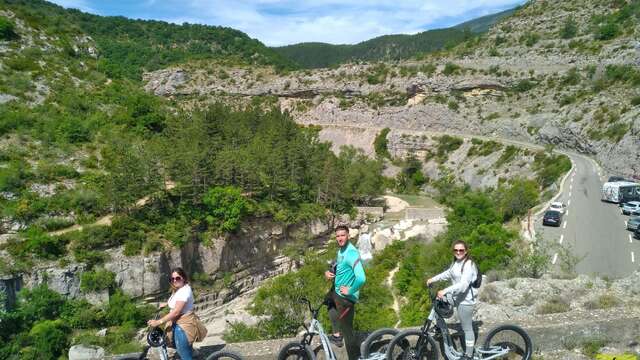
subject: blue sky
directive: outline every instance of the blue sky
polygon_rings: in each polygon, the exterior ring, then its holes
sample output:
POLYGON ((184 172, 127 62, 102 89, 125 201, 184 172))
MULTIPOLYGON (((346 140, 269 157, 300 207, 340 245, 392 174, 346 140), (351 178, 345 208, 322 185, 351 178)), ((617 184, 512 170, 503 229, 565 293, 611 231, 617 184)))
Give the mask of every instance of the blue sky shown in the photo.
POLYGON ((175 23, 187 22, 231 27, 240 30, 270 46, 316 41, 337 44, 352 44, 382 35, 393 34, 412 34, 430 29, 446 27, 522 4, 523 0, 328 0, 123 0, 52 0, 57 4, 101 15, 119 15, 134 18, 162 20, 175 23))

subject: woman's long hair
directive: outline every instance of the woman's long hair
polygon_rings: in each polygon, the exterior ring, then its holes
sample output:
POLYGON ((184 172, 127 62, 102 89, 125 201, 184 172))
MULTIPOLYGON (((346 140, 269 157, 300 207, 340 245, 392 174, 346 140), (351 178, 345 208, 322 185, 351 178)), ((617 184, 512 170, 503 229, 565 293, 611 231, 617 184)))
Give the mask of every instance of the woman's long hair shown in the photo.
MULTIPOLYGON (((180 267, 176 267, 172 269, 170 273, 170 278, 173 273, 176 273, 183 278, 183 286, 188 284, 189 280, 187 276, 185 271, 180 267)), ((173 282, 170 282, 171 290, 173 294, 177 289, 173 284, 173 282)))

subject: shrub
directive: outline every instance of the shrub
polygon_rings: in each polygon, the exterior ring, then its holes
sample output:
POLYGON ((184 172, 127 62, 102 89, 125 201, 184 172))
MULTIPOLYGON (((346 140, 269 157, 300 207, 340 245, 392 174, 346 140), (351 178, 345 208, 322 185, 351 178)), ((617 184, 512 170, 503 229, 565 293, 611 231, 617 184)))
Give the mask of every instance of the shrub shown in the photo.
POLYGON ((564 23, 562 29, 560 30, 560 34, 561 38, 565 39, 569 39, 574 37, 577 35, 578 27, 577 29, 577 24, 573 18, 574 17, 568 17, 564 23))
POLYGON ((502 144, 492 140, 486 141, 481 140, 473 137, 472 141, 472 145, 469 149, 467 155, 468 157, 477 156, 487 156, 502 149, 503 145, 502 144))
POLYGON ((443 136, 436 138, 438 142, 436 149, 435 159, 439 163, 443 163, 447 161, 448 155, 458 149, 463 143, 463 139, 455 136, 443 135, 443 136))
POLYGON ((572 95, 563 95, 560 100, 559 103, 560 107, 564 106, 569 105, 576 102, 577 99, 575 95, 571 94, 572 95))
POLYGON ((449 62, 447 63, 446 63, 442 73, 447 76, 460 73, 461 69, 461 67, 453 63, 449 62))
POLYGON ((611 22, 607 22, 596 27, 594 34, 595 38, 599 40, 609 40, 614 38, 619 35, 620 31, 618 24, 611 22))
POLYGON ((535 181, 521 178, 510 179, 509 185, 501 184, 494 195, 506 222, 515 217, 519 218, 525 215, 529 209, 533 208, 539 202, 539 192, 538 185, 535 181))
POLYGON ((155 309, 150 305, 138 307, 132 299, 132 298, 126 295, 120 290, 116 290, 116 292, 110 296, 108 304, 105 309, 105 319, 108 325, 114 326, 115 325, 130 324, 131 326, 138 327, 143 326, 152 315, 155 309))
POLYGON ((594 359, 601 348, 607 345, 608 341, 604 339, 591 339, 582 343, 582 353, 588 357, 589 358, 594 359))
POLYGON ((572 67, 563 78, 562 80, 562 84, 567 85, 577 85, 580 83, 581 77, 577 69, 578 68, 572 67))
POLYGON ((514 159, 520 151, 521 150, 517 147, 513 145, 508 145, 503 152, 498 160, 494 165, 497 169, 498 168, 503 165, 508 163, 514 159))
POLYGON ((250 204, 244 197, 240 189, 233 186, 215 187, 209 190, 203 199, 203 202, 207 208, 208 212, 206 216, 206 220, 213 229, 224 232, 233 232, 238 229, 244 216, 250 212, 250 204))
POLYGON ((534 157, 533 169, 537 175, 536 179, 541 186, 545 188, 551 185, 563 175, 571 169, 571 160, 565 155, 560 154, 556 155, 548 155, 543 151, 536 153, 534 157))
POLYGON ((0 40, 12 40, 18 37, 15 31, 15 26, 13 22, 7 18, 2 16, 0 16, 0 40))
POLYGON ((16 71, 24 72, 29 71, 35 71, 40 70, 40 66, 36 63, 34 59, 24 56, 16 56, 5 60, 5 64, 10 68, 16 71))
POLYGON ((99 269, 95 270, 89 271, 82 273, 80 287, 82 291, 86 292, 106 290, 111 290, 116 287, 115 278, 115 273, 104 269, 99 269))
POLYGON ((387 137, 390 130, 389 128, 384 128, 376 137, 374 141, 374 146, 375 152, 378 157, 385 158, 392 158, 388 150, 388 142, 387 137))
POLYGON ((617 123, 609 126, 604 133, 604 137, 605 137, 616 143, 620 141, 626 134, 630 128, 630 124, 621 123, 617 123))
POLYGON ((385 64, 381 63, 375 66, 371 69, 372 73, 368 75, 366 79, 368 83, 373 85, 378 84, 384 83, 386 80, 389 70, 385 64))
POLYGON ((31 227, 21 235, 25 238, 21 242, 10 243, 9 250, 12 255, 18 257, 24 257, 32 254, 40 258, 54 260, 62 256, 66 253, 66 246, 67 242, 65 238, 54 236, 50 236, 39 228, 31 227))
POLYGON ((63 355, 68 347, 69 341, 68 336, 70 329, 60 320, 46 320, 36 323, 29 332, 29 340, 30 346, 21 351, 21 358, 38 360, 43 359, 49 359, 53 360, 57 359, 63 355))
POLYGON ((590 310, 599 309, 606 309, 618 306, 620 302, 618 298, 612 295, 608 294, 603 294, 595 299, 588 301, 584 304, 585 308, 590 310))
POLYGON ((640 105, 640 96, 636 96, 631 99, 631 105, 636 106, 640 105))
POLYGON ((456 101, 452 100, 450 100, 447 105, 450 110, 457 111, 459 109, 459 105, 456 101))
POLYGON ((528 79, 522 79, 514 86, 514 90, 518 92, 526 92, 534 88, 536 84, 530 80, 528 79))
POLYGON ((541 314, 545 314, 562 313, 566 312, 570 310, 570 305, 563 297, 556 295, 548 299, 547 302, 541 305, 536 309, 536 313, 541 314))
POLYGON ((527 47, 531 47, 537 43, 540 39, 540 35, 534 32, 526 32, 525 34, 521 35, 520 40, 519 38, 520 43, 524 43, 527 47))

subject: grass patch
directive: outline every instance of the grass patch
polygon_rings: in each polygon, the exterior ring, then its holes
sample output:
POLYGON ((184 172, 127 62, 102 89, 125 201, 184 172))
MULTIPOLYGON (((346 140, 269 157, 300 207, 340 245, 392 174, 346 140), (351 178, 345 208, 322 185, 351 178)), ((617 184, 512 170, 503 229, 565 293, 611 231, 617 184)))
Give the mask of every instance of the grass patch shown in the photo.
POLYGON ((427 162, 430 158, 434 158, 437 162, 441 164, 447 161, 449 154, 453 152, 459 148, 463 143, 463 139, 455 136, 444 135, 434 139, 437 140, 436 152, 434 155, 431 151, 426 158, 427 162))
POLYGON ((620 301, 617 297, 608 294, 604 294, 595 299, 588 301, 584 304, 585 308, 592 310, 595 309, 607 309, 615 307, 619 305, 620 301))
POLYGON ((545 303, 539 306, 536 310, 536 314, 545 314, 562 313, 566 312, 570 310, 570 304, 564 299, 560 296, 557 295, 552 297, 545 303))
POLYGON ((499 167, 510 162, 511 161, 519 154, 520 150, 520 149, 513 145, 508 145, 503 152, 498 160, 495 164, 495 167, 499 167))
POLYGON ((503 145, 502 144, 492 140, 486 141, 481 140, 476 138, 471 139, 472 145, 469 149, 467 155, 468 157, 479 156, 487 156, 502 149, 503 145))

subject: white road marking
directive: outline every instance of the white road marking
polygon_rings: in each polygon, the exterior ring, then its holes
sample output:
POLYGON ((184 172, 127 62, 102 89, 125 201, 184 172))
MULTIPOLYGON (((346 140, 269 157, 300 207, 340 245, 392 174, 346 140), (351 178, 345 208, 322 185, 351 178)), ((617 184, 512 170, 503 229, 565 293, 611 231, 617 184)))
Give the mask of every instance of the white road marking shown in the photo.
POLYGON ((633 243, 632 236, 631 234, 628 235, 629 239, 629 242, 632 243, 633 243))
POLYGON ((633 264, 635 262, 634 253, 632 250, 631 255, 631 260, 633 264))
POLYGON ((625 219, 625 227, 629 226, 628 225, 627 221, 625 219))
POLYGON ((552 263, 554 266, 557 260, 558 255, 559 254, 555 253, 552 260, 552 263))
POLYGON ((569 193, 569 197, 572 197, 572 193, 571 190, 569 193))
POLYGON ((567 215, 569 215, 569 211, 567 208, 565 215, 569 216, 567 215))
POLYGON ((565 220, 563 225, 563 229, 566 229, 567 223, 567 221, 565 220))
POLYGON ((567 203, 567 205, 568 207, 571 203, 571 199, 569 199, 567 203))
POLYGON ((561 235, 559 240, 559 244, 562 244, 564 236, 565 235, 561 235))
POLYGON ((570 188, 570 190, 572 190, 572 186, 573 187, 571 183, 570 188))

